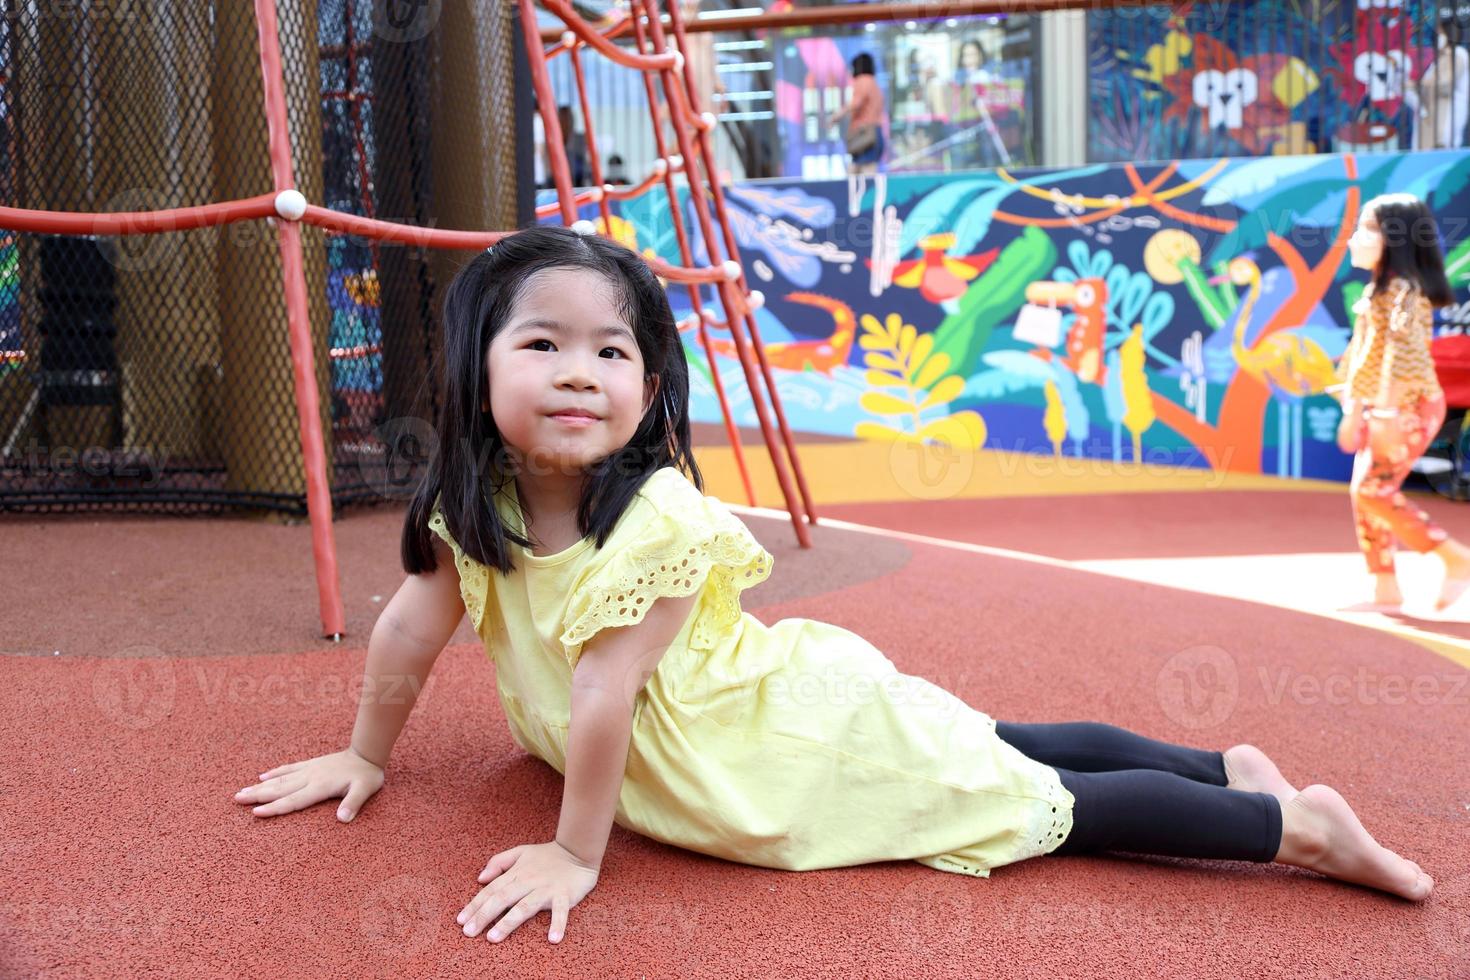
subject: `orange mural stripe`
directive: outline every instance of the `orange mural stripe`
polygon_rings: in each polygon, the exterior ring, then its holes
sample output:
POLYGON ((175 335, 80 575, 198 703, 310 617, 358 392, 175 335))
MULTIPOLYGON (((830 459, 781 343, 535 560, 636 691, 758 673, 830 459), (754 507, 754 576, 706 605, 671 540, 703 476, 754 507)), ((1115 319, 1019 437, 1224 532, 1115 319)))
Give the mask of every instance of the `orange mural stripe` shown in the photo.
MULTIPOLYGON (((1135 205, 1130 201, 1125 201, 1116 206, 1081 217, 1054 219, 1024 217, 997 210, 993 214, 993 219, 1015 225, 1041 227, 1074 227, 1080 224, 1091 224, 1117 214, 1135 205)), ((1145 186, 1134 181, 1135 189, 1151 193, 1175 171, 1177 164, 1172 162, 1145 186)))
POLYGON ((1229 232, 1236 228, 1238 223, 1187 212, 1158 198, 1153 192, 1156 185, 1144 185, 1132 163, 1125 165, 1124 170, 1126 175, 1136 191, 1144 195, 1149 203, 1163 214, 1187 224, 1191 224, 1220 232, 1229 232))

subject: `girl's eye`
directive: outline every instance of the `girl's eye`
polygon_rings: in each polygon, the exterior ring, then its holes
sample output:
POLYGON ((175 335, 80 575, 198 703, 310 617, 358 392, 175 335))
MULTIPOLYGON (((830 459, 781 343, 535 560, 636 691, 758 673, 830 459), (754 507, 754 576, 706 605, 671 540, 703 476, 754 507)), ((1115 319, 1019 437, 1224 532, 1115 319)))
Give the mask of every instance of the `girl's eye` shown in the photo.
POLYGON ((553 349, 554 345, 549 340, 542 339, 531 342, 527 348, 540 351, 547 351, 553 349))
POLYGON ((606 347, 601 352, 601 356, 610 356, 616 358, 624 358, 625 356, 622 351, 614 347, 606 347))

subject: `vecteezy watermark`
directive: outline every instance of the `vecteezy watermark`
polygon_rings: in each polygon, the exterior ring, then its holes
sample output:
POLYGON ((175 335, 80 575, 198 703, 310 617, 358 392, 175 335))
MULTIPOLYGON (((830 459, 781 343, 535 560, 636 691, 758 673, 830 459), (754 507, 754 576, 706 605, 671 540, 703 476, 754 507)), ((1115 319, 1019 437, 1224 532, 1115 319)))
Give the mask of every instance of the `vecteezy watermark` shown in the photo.
POLYGON ((184 930, 197 923, 194 915, 146 903, 130 902, 110 905, 102 902, 89 902, 84 904, 37 902, 8 902, 0 906, 0 920, 4 921, 9 932, 21 941, 53 936, 66 936, 73 941, 160 940, 176 930, 184 930))
POLYGON ((177 683, 173 663, 155 647, 138 646, 122 650, 118 658, 100 661, 93 675, 93 690, 94 700, 102 714, 115 724, 135 732, 151 727, 169 715, 174 706, 177 683))
POLYGON ((897 891, 889 904, 887 923, 893 942, 912 954, 930 955, 936 949, 961 948, 969 944, 977 922, 983 921, 987 913, 979 906, 977 882, 966 880, 964 875, 930 871, 926 869, 897 891))
POLYGON ((63 445, 44 447, 33 439, 21 452, 10 452, 0 459, 0 469, 19 469, 27 474, 52 476, 70 480, 80 476, 138 481, 141 489, 157 488, 167 467, 169 453, 161 447, 136 447, 121 449, 98 446, 75 447, 63 445))
POLYGON ((1259 667, 1256 672, 1268 705, 1277 706, 1287 700, 1300 705, 1324 704, 1337 706, 1362 705, 1470 706, 1470 672, 1408 675, 1378 672, 1361 665, 1352 672, 1321 675, 1300 672, 1284 665, 1276 668, 1259 667))
POLYGON ((309 676, 305 672, 275 673, 259 676, 234 673, 226 668, 194 664, 186 671, 201 693, 205 704, 256 704, 268 706, 305 705, 371 704, 400 706, 422 703, 428 686, 415 674, 366 674, 309 676))
POLYGON ((889 469, 899 487, 912 497, 922 500, 940 500, 953 498, 967 487, 975 471, 976 451, 959 449, 944 443, 928 443, 905 440, 896 440, 892 443, 889 455, 889 469))
POLYGON ((420 40, 429 34, 439 21, 442 11, 442 0, 372 0, 372 12, 373 32, 377 37, 392 43, 408 43, 420 40))
POLYGON ((403 874, 388 879, 372 890, 362 902, 358 930, 376 952, 397 957, 413 957, 425 952, 434 944, 437 930, 453 926, 453 915, 445 904, 438 886, 427 875, 403 874))
MULTIPOLYGON (((630 904, 583 903, 570 910, 567 929, 567 939, 597 944, 597 948, 621 948, 629 950, 647 950, 659 944, 674 944, 674 948, 683 948, 694 939, 699 923, 687 904, 636 901, 630 904)), ((549 920, 544 912, 520 929, 523 933, 534 924, 544 940, 549 920)))
MULTIPOLYGON (((1303 671, 1291 665, 1258 666, 1248 677, 1260 687, 1249 692, 1250 699, 1276 708, 1285 703, 1304 706, 1470 706, 1470 672, 1430 672, 1414 674, 1387 672, 1365 665, 1344 671, 1317 672, 1303 671)), ((1156 677, 1156 697, 1167 718, 1189 730, 1210 729, 1226 722, 1244 695, 1242 675, 1233 656, 1217 646, 1197 646, 1177 653, 1165 660, 1156 677)))
POLYGON ((1196 646, 1176 653, 1167 659, 1160 668, 1156 677, 1156 695, 1162 711, 1172 721, 1188 730, 1200 730, 1218 726, 1230 717, 1238 702, 1240 693, 1239 672, 1234 657, 1221 648, 1213 646, 1196 646))
POLYGON ((373 432, 382 447, 381 455, 365 453, 359 455, 357 466, 360 478, 373 492, 387 500, 406 500, 414 493, 426 467, 438 451, 439 441, 437 430, 428 420, 412 416, 389 419, 373 432))
POLYGON ((153 647, 135 647, 122 651, 117 658, 99 661, 93 677, 93 697, 103 715, 115 724, 134 731, 150 728, 169 717, 182 692, 192 690, 203 704, 214 707, 224 704, 269 707, 299 706, 316 707, 419 704, 425 700, 430 686, 415 674, 388 674, 312 675, 304 671, 249 673, 223 664, 191 663, 182 666, 153 647))

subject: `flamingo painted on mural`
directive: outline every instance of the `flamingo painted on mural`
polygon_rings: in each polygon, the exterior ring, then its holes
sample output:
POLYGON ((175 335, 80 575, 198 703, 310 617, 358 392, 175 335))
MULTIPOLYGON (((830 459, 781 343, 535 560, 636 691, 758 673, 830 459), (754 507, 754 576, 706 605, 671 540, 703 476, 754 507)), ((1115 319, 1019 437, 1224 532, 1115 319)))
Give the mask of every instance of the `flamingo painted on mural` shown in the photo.
POLYGON ((1230 355, 1238 368, 1267 386, 1278 412, 1277 475, 1299 477, 1302 473, 1302 426, 1303 404, 1306 398, 1320 393, 1334 381, 1334 361, 1347 346, 1339 329, 1308 325, 1279 330, 1253 343, 1248 339, 1252 328, 1266 322, 1295 287, 1286 269, 1272 269, 1264 276, 1254 259, 1247 255, 1230 260, 1224 276, 1211 279, 1212 285, 1226 281, 1247 290, 1224 327, 1215 337, 1229 336, 1230 355))

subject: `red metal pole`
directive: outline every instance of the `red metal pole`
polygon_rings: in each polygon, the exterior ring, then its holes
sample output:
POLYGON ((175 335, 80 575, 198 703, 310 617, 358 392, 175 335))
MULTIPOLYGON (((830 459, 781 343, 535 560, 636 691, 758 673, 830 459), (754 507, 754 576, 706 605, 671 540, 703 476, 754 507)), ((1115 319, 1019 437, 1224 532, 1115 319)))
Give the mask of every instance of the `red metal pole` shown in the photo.
MULTIPOLYGON (((294 221, 277 219, 288 327, 306 485, 307 506, 311 527, 323 634, 336 640, 345 635, 345 616, 340 590, 332 520, 332 507, 323 438, 299 225, 294 221)), ((270 158, 275 192, 294 189, 284 82, 279 43, 277 13, 274 0, 255 0, 261 61, 264 107, 268 125, 270 158)))
POLYGON ((532 0, 514 0, 519 8, 528 62, 539 111, 542 119, 549 160, 564 224, 569 226, 576 221, 576 212, 573 206, 573 193, 563 137, 557 115, 554 93, 552 89, 532 0))
MULTIPOLYGON (((815 509, 797 453, 793 434, 789 426, 753 312, 746 312, 744 318, 770 397, 777 424, 797 486, 807 520, 816 524, 815 509)), ((728 255, 733 258, 738 255, 735 238, 729 222, 722 188, 718 179, 712 146, 713 134, 702 129, 695 135, 709 180, 714 212, 720 222, 728 255)), ((688 49, 682 15, 677 3, 671 3, 669 12, 674 34, 682 51, 688 49)), ((685 60, 682 71, 687 87, 691 113, 699 114, 703 107, 699 105, 692 66, 685 60)), ((749 293, 742 266, 741 276, 734 286, 743 297, 749 293)))
MULTIPOLYGON (((800 547, 810 547, 810 538, 797 495, 757 380, 757 355, 752 352, 736 313, 738 307, 731 291, 737 288, 731 281, 718 285, 721 300, 762 432, 800 547)), ((703 183, 685 124, 674 126, 684 163, 691 199, 711 264, 717 264, 723 241, 715 236, 703 189, 703 183)), ((674 71, 666 69, 660 72, 668 102, 673 103, 675 86, 684 83, 686 96, 693 100, 692 75, 682 74, 676 79, 674 71)), ((666 45, 657 10, 657 0, 648 0, 647 6, 652 14, 648 22, 656 53, 666 45)), ((712 184, 719 178, 706 159, 706 171, 712 184)), ((694 126, 697 120, 687 119, 682 121, 694 126)), ((777 395, 772 385, 771 396, 777 395)))
MULTIPOLYGON (((757 506, 757 499, 739 435, 718 369, 718 364, 703 317, 701 296, 697 287, 690 285, 689 290, 692 312, 698 319, 699 336, 706 358, 732 452, 750 506, 757 506)), ((678 201, 673 168, 665 166, 663 176, 665 191, 669 201, 670 215, 676 234, 682 261, 693 264, 692 253, 678 201)), ((642 71, 641 76, 644 83, 659 158, 667 164, 669 156, 657 99, 650 74, 642 71)), ((643 8, 639 0, 634 0, 630 13, 635 32, 635 42, 641 54, 648 41, 639 21, 643 8)))

